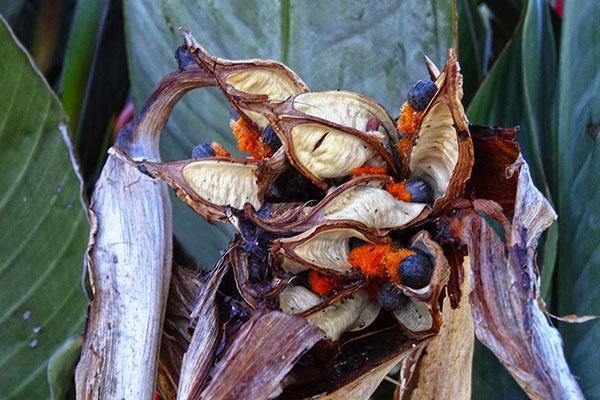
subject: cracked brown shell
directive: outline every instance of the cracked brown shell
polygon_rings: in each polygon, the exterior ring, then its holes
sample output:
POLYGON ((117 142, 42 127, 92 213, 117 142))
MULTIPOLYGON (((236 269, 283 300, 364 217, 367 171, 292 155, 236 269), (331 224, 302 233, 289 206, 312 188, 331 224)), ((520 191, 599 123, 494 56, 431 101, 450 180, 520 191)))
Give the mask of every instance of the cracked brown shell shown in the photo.
POLYGON ((439 89, 424 112, 417 134, 411 140, 412 145, 405 164, 411 177, 421 177, 430 183, 434 191, 434 210, 439 211, 452 199, 461 196, 464 191, 466 182, 470 176, 473 163, 473 146, 467 121, 461 101, 462 95, 462 77, 455 52, 450 48, 445 68, 437 77, 435 82, 439 89))

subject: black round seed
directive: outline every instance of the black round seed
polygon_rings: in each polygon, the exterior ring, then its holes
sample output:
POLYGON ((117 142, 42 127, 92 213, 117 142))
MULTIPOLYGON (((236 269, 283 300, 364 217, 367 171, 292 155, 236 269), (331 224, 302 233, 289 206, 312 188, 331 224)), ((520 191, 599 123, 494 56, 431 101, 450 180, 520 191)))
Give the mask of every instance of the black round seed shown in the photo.
POLYGON ((416 111, 423 111, 427 106, 437 91, 437 87, 433 81, 427 80, 418 80, 410 89, 407 98, 407 100, 412 108, 416 111))
POLYGON ((419 253, 416 253, 403 259, 399 264, 397 270, 398 277, 401 283, 404 285, 414 289, 418 289, 427 286, 430 282, 434 267, 432 263, 428 257, 419 253))
POLYGON ((208 144, 207 143, 203 143, 194 147, 193 151, 192 152, 192 158, 198 158, 211 157, 215 156, 215 152, 213 148, 208 144))
POLYGON ((423 203, 428 203, 433 202, 433 190, 430 184, 421 178, 409 178, 405 183, 404 187, 406 191, 410 193, 412 202, 423 203))
POLYGON ((263 131, 260 140, 264 143, 268 145, 274 151, 280 148, 282 144, 279 138, 274 131, 271 125, 267 125, 263 131))
POLYGON ((190 65, 194 65, 195 63, 191 55, 187 49, 183 47, 178 47, 175 52, 175 57, 178 64, 179 70, 180 72, 185 70, 186 67, 190 65))
POLYGON ((408 297, 402 293, 401 289, 397 287, 397 286, 390 282, 384 282, 379 288, 377 292, 377 301, 381 306, 384 309, 388 311, 393 311, 402 307, 409 301, 408 297))

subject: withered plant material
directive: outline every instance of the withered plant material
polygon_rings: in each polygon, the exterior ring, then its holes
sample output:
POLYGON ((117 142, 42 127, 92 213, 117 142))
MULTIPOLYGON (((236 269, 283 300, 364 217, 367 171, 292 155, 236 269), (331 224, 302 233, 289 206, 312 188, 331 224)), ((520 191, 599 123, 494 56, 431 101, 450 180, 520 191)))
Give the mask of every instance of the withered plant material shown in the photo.
POLYGON ((163 331, 160 348, 157 389, 164 400, 176 399, 182 360, 191 340, 190 325, 190 318, 193 306, 200 290, 201 284, 197 274, 179 265, 174 262, 163 331))
MULTIPOLYGON (((470 304, 465 295, 456 309, 451 308, 449 297, 444 298, 441 328, 439 334, 430 340, 422 352, 415 354, 415 359, 405 358, 400 374, 402 384, 395 393, 395 398, 401 400, 413 399, 417 400, 426 399, 451 398, 457 400, 471 400, 471 368, 474 344, 474 330, 470 304), (402 377, 410 378, 403 381, 402 377)), ((469 289, 469 279, 464 279, 462 286, 463 292, 467 293, 469 289)))
POLYGON ((487 221, 472 211, 454 221, 456 233, 468 246, 473 277, 473 288, 469 295, 477 338, 492 351, 511 373, 531 399, 583 399, 582 393, 566 362, 559 333, 549 322, 544 312, 539 305, 539 278, 536 272, 535 257, 537 242, 542 232, 550 226, 556 217, 555 212, 540 192, 532 183, 527 164, 519 157, 513 167, 513 173, 519 177, 514 207, 514 216, 510 225, 501 216, 491 215, 502 223, 506 238, 506 245, 487 221))
MULTIPOLYGON (((163 320, 171 275, 172 241, 172 222, 171 209, 166 186, 142 174, 134 167, 110 154, 94 190, 89 213, 92 225, 87 254, 87 261, 93 297, 89 310, 81 357, 76 372, 77 397, 82 399, 151 398, 155 390, 156 371, 163 320)), ((117 146, 132 158, 159 159, 158 138, 175 103, 189 90, 214 83, 214 78, 196 67, 167 76, 155 90, 134 122, 120 134, 117 146)))
POLYGON ((324 337, 323 332, 305 319, 274 311, 269 313, 258 312, 241 327, 232 344, 223 355, 222 359, 217 363, 211 373, 211 380, 199 398, 207 399, 265 399, 274 398, 282 392, 281 382, 297 360, 303 353, 324 337))

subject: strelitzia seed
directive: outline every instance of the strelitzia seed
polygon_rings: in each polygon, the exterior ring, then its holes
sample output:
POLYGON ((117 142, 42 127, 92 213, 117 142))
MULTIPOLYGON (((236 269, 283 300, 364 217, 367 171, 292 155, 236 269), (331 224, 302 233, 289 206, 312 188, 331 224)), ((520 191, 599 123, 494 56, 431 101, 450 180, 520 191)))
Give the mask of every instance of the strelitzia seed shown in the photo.
POLYGON ((261 141, 266 144, 274 151, 275 151, 280 148, 282 144, 281 141, 274 131, 271 125, 267 125, 263 131, 260 138, 261 141))
POLYGON ((417 177, 415 178, 411 178, 406 181, 404 185, 406 191, 410 193, 411 201, 419 203, 429 203, 433 201, 433 190, 430 184, 423 179, 417 177))
POLYGON ((391 282, 388 281, 383 283, 378 289, 377 294, 377 301, 381 306, 384 309, 388 311, 393 311, 401 308, 406 305, 409 300, 407 296, 403 294, 400 288, 399 288, 391 282))
POLYGON ((192 158, 200 158, 211 157, 215 156, 215 152, 213 148, 208 144, 207 143, 203 143, 194 147, 193 151, 192 152, 192 158))
POLYGON ((434 267, 429 258, 417 252, 417 253, 410 255, 402 260, 397 267, 397 274, 401 284, 414 289, 419 289, 428 285, 431 280, 434 267))
POLYGON ((437 91, 437 87, 433 81, 427 80, 418 80, 410 89, 407 98, 407 100, 411 106, 414 110, 419 112, 425 110, 425 109, 437 91))

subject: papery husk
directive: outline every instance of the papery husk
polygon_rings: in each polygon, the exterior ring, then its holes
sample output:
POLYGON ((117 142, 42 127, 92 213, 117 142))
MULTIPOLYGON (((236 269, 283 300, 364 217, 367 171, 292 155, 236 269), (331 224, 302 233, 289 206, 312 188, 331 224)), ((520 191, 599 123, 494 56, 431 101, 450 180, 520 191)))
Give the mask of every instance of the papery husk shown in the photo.
MULTIPOLYGON (((449 296, 444 298, 441 329, 438 335, 431 339, 424 349, 412 359, 408 358, 404 360, 400 373, 401 386, 396 389, 394 398, 404 400, 412 399, 416 400, 445 398, 459 400, 471 400, 471 374, 474 343, 474 329, 470 305, 465 295, 461 300, 458 308, 452 309, 449 296)), ((469 288, 468 273, 462 284, 462 292, 468 292, 469 288)), ((464 261, 468 264, 468 259, 464 261)))
POLYGON ((218 220, 227 221, 229 216, 226 209, 233 208, 242 209, 246 203, 258 209, 262 206, 265 193, 280 173, 287 168, 282 150, 270 158, 260 161, 247 158, 219 157, 213 157, 157 163, 143 161, 135 163, 141 171, 157 179, 164 181, 175 190, 176 195, 196 212, 210 221, 218 220))
MULTIPOLYGON (((81 356, 76 371, 77 399, 106 399, 123 398, 150 399, 154 395, 161 334, 171 274, 172 244, 171 209, 166 186, 157 182, 142 174, 133 166, 114 156, 114 150, 109 156, 94 190, 89 213, 92 228, 86 257, 93 297, 89 310, 81 356)), ((137 159, 159 160, 158 139, 173 106, 188 91, 194 88, 215 84, 213 78, 196 67, 168 75, 162 80, 133 122, 121 131, 116 146, 130 157, 137 159)))
POLYGON ((302 318, 275 311, 269 312, 258 312, 242 326, 231 344, 211 372, 211 380, 198 398, 215 400, 220 399, 271 399, 280 394, 282 390, 281 383, 284 377, 293 366, 299 357, 324 337, 323 332, 302 318))
POLYGON ((349 240, 353 237, 371 243, 385 243, 387 239, 379 236, 374 232, 369 230, 361 224, 350 222, 341 222, 332 224, 318 225, 310 230, 289 238, 278 239, 272 247, 272 253, 283 257, 282 268, 287 271, 297 273, 310 268, 331 275, 346 278, 360 278, 360 273, 350 265, 347 259, 349 251, 349 240))
POLYGON ((392 182, 392 178, 385 175, 371 175, 355 178, 333 189, 317 204, 313 207, 301 205, 277 216, 266 219, 257 214, 253 207, 245 207, 246 216, 262 228, 271 232, 283 233, 298 232, 304 232, 318 225, 329 224, 337 222, 359 222, 368 228, 380 230, 382 235, 391 229, 400 229, 416 223, 428 216, 431 210, 426 203, 413 203, 397 200, 383 188, 385 184, 392 182))
POLYGON ((309 92, 308 88, 301 78, 285 65, 275 61, 258 59, 244 60, 228 60, 214 57, 198 44, 196 40, 190 32, 184 31, 185 47, 199 67, 213 75, 218 85, 228 100, 241 116, 252 122, 262 131, 269 123, 263 112, 258 112, 247 106, 257 102, 267 105, 267 110, 291 98, 295 94, 309 92))
POLYGON ((190 316, 190 327, 195 324, 194 331, 181 363, 181 369, 180 380, 178 384, 177 399, 195 399, 199 397, 207 381, 209 372, 214 363, 216 347, 220 336, 220 322, 216 299, 216 295, 220 284, 230 267, 227 256, 224 256, 211 272, 206 282, 202 285, 190 316))
POLYGON ((201 286, 198 274, 179 265, 174 262, 163 331, 160 348, 160 354, 157 383, 157 390, 163 400, 172 400, 176 399, 182 361, 191 340, 190 325, 190 315, 201 286))
POLYGON ((506 235, 506 245, 491 225, 476 212, 464 210, 454 220, 453 227, 456 234, 468 247, 473 277, 473 286, 469 296, 477 338, 493 352, 513 376, 531 399, 583 399, 583 395, 566 362, 559 333, 549 322, 544 312, 539 305, 539 277, 536 272, 535 257, 539 235, 552 224, 556 215, 549 203, 532 183, 527 165, 520 156, 514 164, 513 173, 518 175, 518 184, 514 207, 514 215, 511 225, 501 211, 500 206, 487 206, 484 211, 502 224, 506 235))
POLYGON ((434 189, 435 202, 433 207, 435 212, 439 212, 453 199, 462 195, 473 165, 473 144, 470 136, 468 122, 461 102, 462 94, 462 78, 456 54, 452 48, 448 53, 448 58, 444 69, 437 78, 435 82, 439 89, 425 110, 417 134, 409 138, 412 145, 404 165, 404 173, 422 177, 430 183, 434 189), (437 154, 437 159, 430 158, 437 154))

